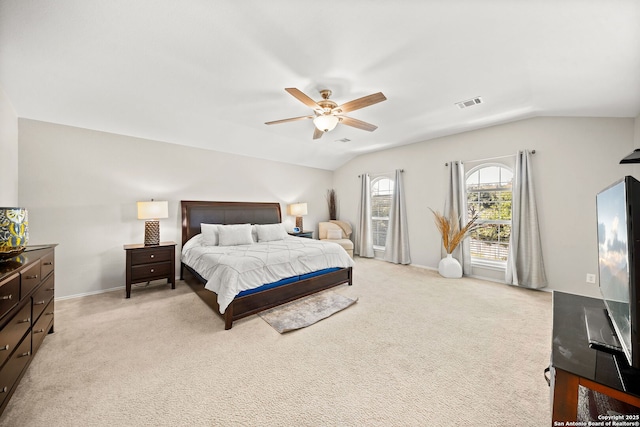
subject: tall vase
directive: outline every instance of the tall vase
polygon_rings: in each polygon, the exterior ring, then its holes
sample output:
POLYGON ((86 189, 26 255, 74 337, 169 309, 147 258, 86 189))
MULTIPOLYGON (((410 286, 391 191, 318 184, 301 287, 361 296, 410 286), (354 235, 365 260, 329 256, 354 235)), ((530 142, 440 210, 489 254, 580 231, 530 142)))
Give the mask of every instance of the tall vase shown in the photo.
POLYGON ((440 275, 446 278, 462 278, 462 268, 460 264, 456 259, 452 257, 452 254, 447 254, 446 258, 442 258, 439 264, 438 270, 440 275))

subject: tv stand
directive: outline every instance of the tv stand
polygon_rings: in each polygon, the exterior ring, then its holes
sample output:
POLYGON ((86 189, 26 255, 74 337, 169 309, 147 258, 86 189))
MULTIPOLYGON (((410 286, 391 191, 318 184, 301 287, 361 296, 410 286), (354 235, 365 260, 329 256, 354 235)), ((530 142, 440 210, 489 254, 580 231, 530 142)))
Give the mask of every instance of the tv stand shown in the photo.
POLYGON ((585 319, 585 310, 604 310, 604 302, 599 299, 580 296, 555 291, 553 297, 553 322, 551 368, 552 425, 566 425, 570 421, 578 421, 579 391, 582 386, 592 392, 596 392, 624 407, 630 415, 640 415, 640 371, 629 367, 625 357, 611 354, 612 350, 605 351, 590 346, 585 319))

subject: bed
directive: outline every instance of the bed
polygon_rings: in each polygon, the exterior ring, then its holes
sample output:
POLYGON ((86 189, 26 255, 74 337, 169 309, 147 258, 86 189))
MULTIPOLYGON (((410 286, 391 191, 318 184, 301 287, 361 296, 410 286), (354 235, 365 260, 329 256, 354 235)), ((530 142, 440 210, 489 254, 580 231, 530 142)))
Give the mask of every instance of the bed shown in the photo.
MULTIPOLYGON (((199 265, 194 267, 192 261, 183 255, 181 259, 180 277, 197 293, 202 300, 224 319, 225 329, 231 329, 234 321, 314 293, 346 283, 352 286, 352 267, 333 267, 296 275, 273 282, 267 282, 257 288, 241 292, 229 302, 225 300, 221 304, 218 293, 206 288, 211 282, 210 278, 203 277, 197 270, 204 271, 199 265)), ((202 238, 201 224, 251 224, 264 225, 281 223, 281 211, 279 203, 196 201, 181 201, 182 221, 182 248, 191 246, 194 241, 202 238)), ((301 250, 308 251, 316 250, 314 245, 323 243, 299 237, 286 238, 286 244, 293 245, 301 250)), ((211 248, 215 255, 216 248, 211 248)))

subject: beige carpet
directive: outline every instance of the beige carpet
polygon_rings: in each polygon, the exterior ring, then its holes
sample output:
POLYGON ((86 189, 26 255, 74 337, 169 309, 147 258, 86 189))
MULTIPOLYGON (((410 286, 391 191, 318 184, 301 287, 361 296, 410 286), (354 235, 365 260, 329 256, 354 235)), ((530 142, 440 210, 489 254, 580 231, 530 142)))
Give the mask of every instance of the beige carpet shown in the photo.
POLYGON ((255 315, 237 322, 226 332, 222 321, 181 281, 173 291, 166 285, 134 290, 131 299, 125 300, 123 291, 56 302, 56 333, 46 339, 0 420, 1 426, 542 426, 550 424, 549 391, 542 374, 549 361, 551 326, 551 294, 469 279, 444 279, 432 271, 358 258, 354 270, 354 285, 335 288, 335 292, 359 300, 354 306, 311 327, 281 335, 255 315))

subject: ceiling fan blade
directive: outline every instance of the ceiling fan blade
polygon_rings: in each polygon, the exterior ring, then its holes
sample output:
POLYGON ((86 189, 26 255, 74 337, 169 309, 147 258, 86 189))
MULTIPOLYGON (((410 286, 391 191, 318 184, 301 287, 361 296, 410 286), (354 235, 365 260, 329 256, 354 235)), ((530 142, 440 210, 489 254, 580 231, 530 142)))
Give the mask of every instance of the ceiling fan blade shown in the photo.
POLYGON ((265 124, 270 125, 284 123, 288 122, 314 118, 316 116, 299 116, 301 117, 296 117, 292 118, 277 120, 275 121, 265 122, 265 124))
POLYGON ((340 112, 345 113, 366 107, 386 100, 387 98, 380 92, 353 100, 339 106, 335 110, 340 110, 340 112))
POLYGON ((319 105, 312 99, 301 91, 295 88, 285 88, 285 90, 297 99, 309 107, 313 109, 318 111, 323 112, 323 108, 319 105))
POLYGON ((324 133, 324 132, 318 129, 314 126, 314 130, 313 139, 320 139, 324 133))
POLYGON ((360 120, 344 116, 338 116, 340 119, 340 123, 346 125, 371 132, 377 129, 377 126, 360 120))

